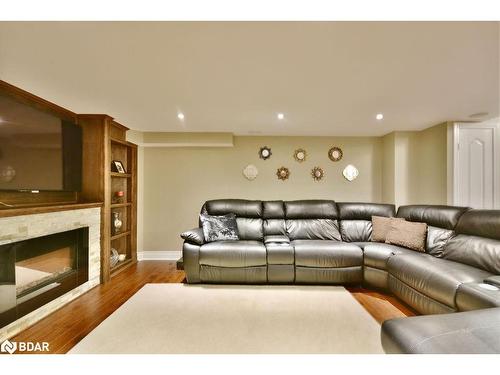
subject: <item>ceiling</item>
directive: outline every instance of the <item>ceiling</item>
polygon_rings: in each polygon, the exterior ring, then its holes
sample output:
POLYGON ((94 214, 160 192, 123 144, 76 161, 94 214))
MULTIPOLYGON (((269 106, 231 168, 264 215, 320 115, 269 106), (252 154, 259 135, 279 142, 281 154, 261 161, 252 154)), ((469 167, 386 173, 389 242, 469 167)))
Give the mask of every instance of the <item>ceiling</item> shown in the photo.
POLYGON ((107 113, 132 129, 145 131, 230 132, 237 134, 370 136, 382 135, 394 130, 418 130, 449 120, 470 120, 470 114, 488 112, 487 119, 499 115, 499 22, 182 22, 0 22, 0 78, 78 113, 107 113), (379 121, 374 118, 377 113, 384 113, 384 119, 379 121), (177 118, 179 111, 185 115, 184 122, 177 118), (276 119, 279 112, 284 113, 284 120, 276 119))

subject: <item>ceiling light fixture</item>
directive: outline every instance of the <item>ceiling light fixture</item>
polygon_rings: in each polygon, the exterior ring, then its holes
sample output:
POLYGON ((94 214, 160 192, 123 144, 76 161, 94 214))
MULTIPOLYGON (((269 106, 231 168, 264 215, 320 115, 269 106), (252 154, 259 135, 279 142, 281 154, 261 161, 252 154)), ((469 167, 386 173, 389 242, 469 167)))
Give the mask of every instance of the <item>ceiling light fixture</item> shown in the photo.
POLYGON ((381 113, 379 113, 376 115, 376 119, 378 120, 382 120, 384 117, 385 116, 381 113))
POLYGON ((184 120, 185 116, 181 111, 177 116, 179 120, 182 120, 180 121, 184 120))
POLYGON ((283 120, 284 118, 284 114, 283 113, 279 113, 278 112, 277 117, 279 120, 283 120))

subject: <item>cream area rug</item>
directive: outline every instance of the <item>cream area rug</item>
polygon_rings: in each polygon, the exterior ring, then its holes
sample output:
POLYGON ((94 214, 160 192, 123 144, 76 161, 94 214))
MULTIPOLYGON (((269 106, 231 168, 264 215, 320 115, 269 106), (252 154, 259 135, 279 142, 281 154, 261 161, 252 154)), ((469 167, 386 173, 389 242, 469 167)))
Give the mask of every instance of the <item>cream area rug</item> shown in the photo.
POLYGON ((329 286, 242 286, 163 284, 147 284, 72 349, 69 353, 88 354, 136 353, 140 354, 173 353, 201 354, 206 353, 239 354, 256 353, 383 353, 380 341, 380 326, 343 287, 329 286))

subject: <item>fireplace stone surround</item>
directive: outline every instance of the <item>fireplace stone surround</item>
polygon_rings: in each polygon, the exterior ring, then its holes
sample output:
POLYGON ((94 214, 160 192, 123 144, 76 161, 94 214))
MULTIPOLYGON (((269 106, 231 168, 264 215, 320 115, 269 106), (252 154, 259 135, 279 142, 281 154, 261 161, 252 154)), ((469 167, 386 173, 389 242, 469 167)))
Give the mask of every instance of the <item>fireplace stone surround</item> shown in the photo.
POLYGON ((79 209, 10 217, 0 218, 0 245, 16 242, 81 228, 88 227, 88 281, 4 327, 0 329, 0 342, 12 337, 87 291, 100 283, 100 244, 101 208, 86 208, 79 209))

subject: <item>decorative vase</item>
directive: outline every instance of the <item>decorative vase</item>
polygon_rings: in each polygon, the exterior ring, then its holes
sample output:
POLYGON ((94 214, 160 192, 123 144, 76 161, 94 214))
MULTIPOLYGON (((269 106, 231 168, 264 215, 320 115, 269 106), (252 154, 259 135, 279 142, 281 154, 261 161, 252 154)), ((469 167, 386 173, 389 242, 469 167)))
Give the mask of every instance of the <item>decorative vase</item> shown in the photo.
POLYGON ((113 216, 114 216, 113 220, 113 224, 114 234, 120 233, 123 223, 120 217, 120 213, 118 212, 113 212, 113 216))

